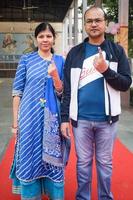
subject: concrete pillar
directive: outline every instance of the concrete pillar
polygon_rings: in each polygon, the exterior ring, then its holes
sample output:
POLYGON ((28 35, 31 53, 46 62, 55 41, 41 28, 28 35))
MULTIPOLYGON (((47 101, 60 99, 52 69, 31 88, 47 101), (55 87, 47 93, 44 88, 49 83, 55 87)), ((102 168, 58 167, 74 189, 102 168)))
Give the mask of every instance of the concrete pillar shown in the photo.
MULTIPOLYGON (((122 45, 125 50, 125 51, 128 56, 128 22, 129 4, 129 0, 119 0, 119 15, 118 20, 120 25, 120 29, 119 40, 120 44, 122 45)), ((121 92, 121 96, 122 104, 123 107, 129 107, 130 103, 130 90, 126 91, 128 92, 121 92)))
POLYGON ((129 7, 129 0, 119 0, 119 15, 118 19, 120 26, 120 35, 119 39, 120 43, 124 48, 127 55, 128 55, 128 23, 129 7))
POLYGON ((95 5, 99 7, 102 7, 102 0, 95 0, 95 5))

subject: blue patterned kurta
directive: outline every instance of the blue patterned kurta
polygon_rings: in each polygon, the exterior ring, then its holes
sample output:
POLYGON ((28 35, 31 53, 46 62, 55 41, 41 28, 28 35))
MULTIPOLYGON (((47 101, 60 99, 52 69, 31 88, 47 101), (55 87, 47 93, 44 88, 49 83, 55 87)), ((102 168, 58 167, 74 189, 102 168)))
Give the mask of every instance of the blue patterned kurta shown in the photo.
MULTIPOLYGON (((54 90, 53 82, 51 77, 47 75, 48 66, 50 62, 43 59, 38 55, 38 52, 34 52, 23 56, 22 57, 18 66, 13 86, 13 95, 18 95, 22 97, 20 102, 18 124, 19 124, 18 139, 16 146, 15 160, 16 162, 15 172, 18 179, 25 181, 30 181, 42 177, 47 177, 53 180, 53 181, 60 182, 64 180, 64 168, 60 164, 54 165, 54 160, 47 163, 50 153, 57 161, 61 159, 61 151, 59 133, 59 129, 52 129, 53 138, 50 134, 47 138, 47 130, 45 126, 49 122, 45 119, 50 115, 52 109, 52 118, 54 117, 58 119, 57 105, 47 102, 45 110, 41 105, 40 100, 41 98, 45 99, 46 95, 49 98, 53 98, 54 102, 56 102, 56 98, 54 90), (54 145, 52 151, 48 148, 54 145), (45 155, 48 155, 48 159, 45 160, 45 155), (44 150, 44 156, 42 154, 44 150), (45 142, 47 143, 45 147, 45 142), (57 133, 54 131, 57 130, 57 133), (45 140, 46 135, 46 142, 45 140)), ((53 58, 57 67, 60 78, 62 78, 64 59, 60 56, 54 55, 53 58)), ((13 171, 10 175, 12 176, 13 171)))

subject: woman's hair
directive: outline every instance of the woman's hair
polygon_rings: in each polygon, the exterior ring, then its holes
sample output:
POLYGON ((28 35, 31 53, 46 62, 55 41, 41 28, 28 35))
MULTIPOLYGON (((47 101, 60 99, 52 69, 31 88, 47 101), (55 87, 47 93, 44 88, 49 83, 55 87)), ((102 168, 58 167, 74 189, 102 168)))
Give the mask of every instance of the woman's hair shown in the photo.
MULTIPOLYGON (((35 37, 36 39, 39 33, 48 29, 52 34, 55 40, 56 36, 56 33, 54 29, 51 25, 52 24, 46 23, 48 22, 44 22, 40 24, 36 27, 34 35, 35 35, 35 37)), ((54 53, 54 49, 52 47, 51 49, 51 53, 54 53)))
POLYGON ((47 29, 51 32, 54 38, 56 37, 56 33, 54 29, 51 25, 52 24, 46 23, 48 22, 44 22, 40 24, 36 27, 35 32, 35 38, 37 38, 38 34, 41 32, 46 30, 47 29))

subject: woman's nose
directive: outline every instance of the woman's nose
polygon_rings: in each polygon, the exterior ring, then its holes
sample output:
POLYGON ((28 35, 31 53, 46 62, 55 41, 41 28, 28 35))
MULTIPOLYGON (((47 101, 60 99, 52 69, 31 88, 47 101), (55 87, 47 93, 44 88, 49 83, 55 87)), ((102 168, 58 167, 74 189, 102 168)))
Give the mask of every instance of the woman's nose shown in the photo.
POLYGON ((47 41, 47 37, 43 37, 43 41, 47 41))

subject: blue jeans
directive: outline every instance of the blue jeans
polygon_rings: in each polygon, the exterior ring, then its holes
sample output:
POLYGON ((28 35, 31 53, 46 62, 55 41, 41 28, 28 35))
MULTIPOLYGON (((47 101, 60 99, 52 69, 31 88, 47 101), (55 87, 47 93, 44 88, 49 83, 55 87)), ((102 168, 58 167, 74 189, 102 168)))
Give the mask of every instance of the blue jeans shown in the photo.
POLYGON ((97 170, 98 184, 98 200, 113 200, 113 196, 111 192, 111 188, 112 166, 112 153, 117 130, 117 122, 114 123, 110 125, 108 122, 93 122, 85 120, 79 120, 78 123, 78 127, 76 128, 73 127, 73 130, 75 142, 75 146, 77 158, 77 176, 78 188, 76 196, 76 200, 91 200, 91 192, 92 172, 92 168, 94 153, 95 153, 96 166, 97 170))

